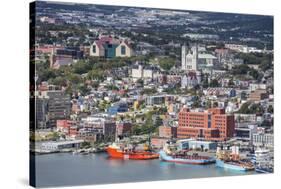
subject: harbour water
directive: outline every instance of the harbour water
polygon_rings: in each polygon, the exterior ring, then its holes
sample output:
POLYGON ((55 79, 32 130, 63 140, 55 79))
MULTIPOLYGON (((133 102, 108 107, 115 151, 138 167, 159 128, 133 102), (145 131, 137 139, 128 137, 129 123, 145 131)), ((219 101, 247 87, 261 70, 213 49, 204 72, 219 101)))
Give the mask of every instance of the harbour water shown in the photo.
POLYGON ((55 153, 57 154, 37 155, 36 157, 32 156, 32 161, 35 161, 36 171, 36 185, 39 187, 66 186, 102 184, 119 183, 130 182, 151 181, 162 180, 185 179, 210 177, 231 176, 241 175, 258 174, 255 172, 244 172, 222 169, 224 168, 217 168, 215 164, 207 165, 192 165, 163 162, 157 159, 153 160, 128 160, 112 159, 108 158, 106 153, 100 153, 85 155, 74 155, 70 153, 55 153))

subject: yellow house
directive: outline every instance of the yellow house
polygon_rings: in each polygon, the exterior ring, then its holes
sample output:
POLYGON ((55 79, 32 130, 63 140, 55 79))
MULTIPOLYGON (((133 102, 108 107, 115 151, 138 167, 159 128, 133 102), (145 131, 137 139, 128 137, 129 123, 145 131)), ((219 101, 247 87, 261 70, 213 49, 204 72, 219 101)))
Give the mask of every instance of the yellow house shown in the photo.
POLYGON ((133 51, 131 47, 127 42, 123 41, 117 46, 116 51, 116 57, 129 57, 133 56, 133 51))
POLYGON ((134 107, 133 105, 135 111, 136 110, 137 110, 139 106, 139 101, 135 100, 137 101, 134 101, 134 107))
POLYGON ((90 47, 90 56, 94 56, 99 57, 104 56, 104 54, 105 50, 103 46, 95 41, 90 47))

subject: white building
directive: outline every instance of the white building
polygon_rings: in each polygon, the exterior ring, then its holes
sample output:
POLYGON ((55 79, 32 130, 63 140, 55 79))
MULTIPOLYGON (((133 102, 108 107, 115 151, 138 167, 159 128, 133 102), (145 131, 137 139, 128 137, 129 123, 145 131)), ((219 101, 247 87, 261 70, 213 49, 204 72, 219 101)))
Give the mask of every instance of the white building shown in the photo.
POLYGON ((54 151, 64 149, 75 148, 80 146, 84 141, 85 140, 68 140, 64 141, 53 141, 43 142, 40 146, 41 149, 44 150, 54 151))
POLYGON ((197 71, 190 71, 182 77, 181 82, 181 88, 185 88, 189 89, 192 88, 197 85, 201 83, 201 72, 197 71))
POLYGON ((260 146, 273 147, 274 143, 274 135, 272 134, 266 133, 268 134, 260 133, 255 133, 257 134, 253 134, 253 145, 258 146, 260 146))
POLYGON ((198 67, 198 46, 196 45, 197 46, 188 52, 187 51, 187 47, 188 46, 184 45, 182 47, 182 62, 181 60, 182 66, 182 70, 192 70, 197 71, 198 67))
POLYGON ((198 46, 197 45, 188 50, 187 46, 183 44, 182 48, 182 52, 181 56, 182 56, 181 64, 182 70, 191 71, 198 71, 200 68, 205 67, 203 68, 210 67, 214 67, 215 63, 216 63, 217 59, 214 55, 206 53, 203 52, 198 50, 198 46))
POLYGON ((262 89, 266 90, 267 86, 266 84, 252 83, 248 85, 250 86, 249 87, 250 91, 254 91, 258 89, 262 89))
POLYGON ((135 78, 139 78, 150 79, 154 78, 155 74, 156 74, 155 69, 154 69, 151 67, 143 67, 142 65, 138 65, 137 67, 132 68, 132 77, 135 78))

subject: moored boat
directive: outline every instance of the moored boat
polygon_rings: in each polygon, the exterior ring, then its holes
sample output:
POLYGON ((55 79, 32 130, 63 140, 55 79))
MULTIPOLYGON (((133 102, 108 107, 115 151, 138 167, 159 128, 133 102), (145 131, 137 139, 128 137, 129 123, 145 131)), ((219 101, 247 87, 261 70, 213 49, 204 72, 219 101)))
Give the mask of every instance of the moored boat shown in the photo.
POLYGON ((249 162, 233 161, 222 161, 224 160, 217 159, 216 162, 216 166, 219 167, 227 169, 235 170, 240 171, 247 171, 254 170, 254 166, 249 162))
POLYGON ((193 154, 189 155, 185 154, 184 155, 178 154, 171 154, 171 155, 166 153, 166 152, 162 150, 162 151, 159 152, 160 156, 160 159, 164 161, 177 163, 188 164, 194 164, 201 165, 214 163, 216 162, 215 158, 207 156, 201 156, 197 154, 193 154))
POLYGON ((228 169, 239 171, 250 171, 255 169, 255 168, 252 162, 245 160, 241 160, 239 153, 239 149, 237 146, 233 146, 232 149, 232 151, 220 149, 218 146, 217 151, 217 153, 216 166, 219 167, 223 168, 228 169))
POLYGON ((138 160, 142 160, 157 159, 159 158, 159 154, 152 152, 141 150, 137 150, 121 148, 115 144, 111 144, 113 145, 108 146, 106 150, 109 156, 113 158, 127 159, 138 160))

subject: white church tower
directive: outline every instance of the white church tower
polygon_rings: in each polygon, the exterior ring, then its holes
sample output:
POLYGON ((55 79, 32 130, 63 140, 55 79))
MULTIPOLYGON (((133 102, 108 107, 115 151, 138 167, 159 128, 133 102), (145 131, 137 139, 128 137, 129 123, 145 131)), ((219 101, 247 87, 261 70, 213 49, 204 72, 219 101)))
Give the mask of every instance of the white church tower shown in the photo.
POLYGON ((194 71, 198 71, 198 45, 195 45, 197 46, 191 48, 187 55, 187 48, 185 44, 182 47, 182 62, 181 60, 182 66, 182 70, 186 70, 189 71, 193 70, 194 71))
POLYGON ((184 45, 182 47, 182 51, 181 55, 182 61, 181 59, 182 70, 186 70, 186 58, 187 48, 185 42, 184 45))
POLYGON ((192 70, 197 71, 198 69, 198 45, 196 44, 195 48, 192 49, 194 49, 192 53, 193 57, 192 60, 192 64, 191 62, 192 66, 192 70))

